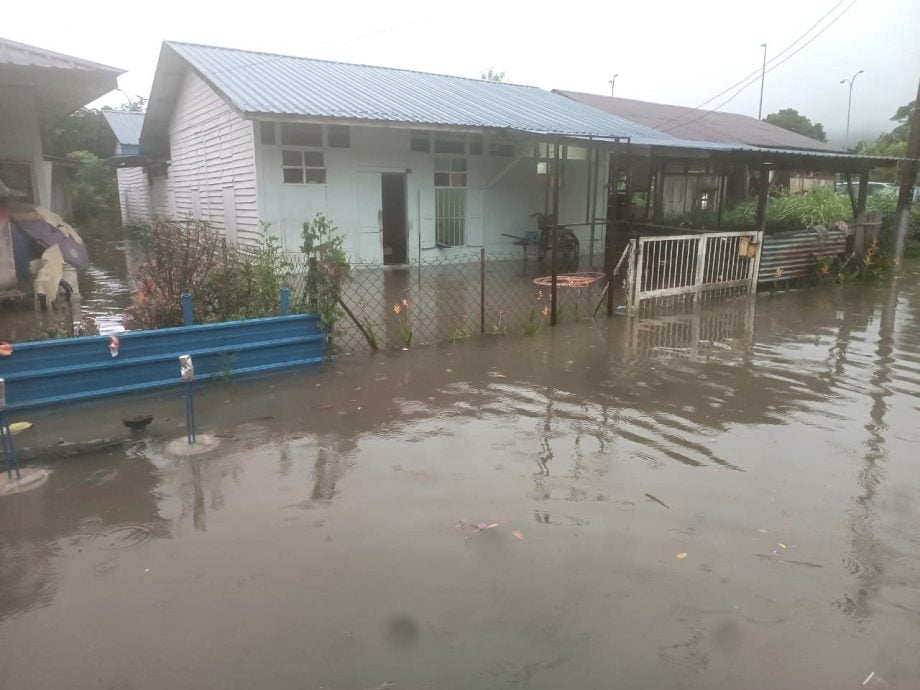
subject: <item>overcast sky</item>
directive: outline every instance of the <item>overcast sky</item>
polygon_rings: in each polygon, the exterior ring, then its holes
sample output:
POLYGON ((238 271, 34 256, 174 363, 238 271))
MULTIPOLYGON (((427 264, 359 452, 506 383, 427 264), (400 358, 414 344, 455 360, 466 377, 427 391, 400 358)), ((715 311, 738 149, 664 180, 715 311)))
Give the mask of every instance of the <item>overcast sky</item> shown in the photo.
MULTIPOLYGON (((41 0, 4 3, 3 37, 124 68, 119 85, 129 93, 148 96, 161 41, 167 39, 477 77, 489 67, 506 72, 510 81, 545 87, 609 94, 611 76, 617 72, 616 96, 696 106, 760 68, 763 43, 767 43, 769 61, 833 9, 808 37, 828 27, 802 50, 767 74, 763 114, 790 107, 823 124, 833 142, 843 144, 848 88, 838 82, 863 68, 854 88, 851 142, 892 128, 889 119, 896 109, 914 98, 920 76, 920 0, 773 0, 769 3, 729 0, 607 2, 517 3, 475 0, 444 5, 425 2, 193 2, 189 0, 64 2, 41 0)), ((757 116, 759 85, 758 79, 720 109, 757 116)), ((125 97, 115 92, 99 103, 119 104, 125 97)), ((731 90, 706 107, 715 108, 735 93, 731 90)), ((806 43, 807 37, 779 59, 806 43)))

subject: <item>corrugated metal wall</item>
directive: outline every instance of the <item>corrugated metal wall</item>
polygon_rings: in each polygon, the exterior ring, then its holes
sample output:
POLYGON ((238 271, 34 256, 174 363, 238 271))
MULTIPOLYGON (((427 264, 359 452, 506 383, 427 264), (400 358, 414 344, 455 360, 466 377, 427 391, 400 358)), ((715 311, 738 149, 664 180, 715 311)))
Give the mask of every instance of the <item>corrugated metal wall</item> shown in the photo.
POLYGON ((758 280, 758 284, 804 278, 810 275, 816 264, 816 259, 843 254, 846 248, 846 233, 834 228, 822 232, 815 229, 772 234, 764 236, 758 280))
POLYGON ((237 232, 240 243, 254 243, 259 236, 254 150, 253 123, 240 117, 200 78, 189 72, 180 91, 170 125, 171 164, 169 170, 169 185, 175 195, 170 214, 181 218, 191 215, 210 222, 218 231, 223 231, 225 222, 225 188, 234 188, 235 209, 226 209, 227 214, 234 214, 237 220, 237 232))

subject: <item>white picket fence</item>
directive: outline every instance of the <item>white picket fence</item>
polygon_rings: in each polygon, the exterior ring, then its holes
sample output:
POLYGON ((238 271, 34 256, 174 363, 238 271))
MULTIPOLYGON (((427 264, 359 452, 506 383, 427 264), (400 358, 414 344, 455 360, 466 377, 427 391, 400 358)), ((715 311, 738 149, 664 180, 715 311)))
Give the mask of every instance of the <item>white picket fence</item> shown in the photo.
POLYGON ((734 289, 739 294, 755 292, 762 245, 762 232, 718 232, 682 235, 648 236, 630 240, 627 259, 627 275, 628 305, 631 310, 637 308, 643 300, 685 295, 700 296, 710 291, 734 289))

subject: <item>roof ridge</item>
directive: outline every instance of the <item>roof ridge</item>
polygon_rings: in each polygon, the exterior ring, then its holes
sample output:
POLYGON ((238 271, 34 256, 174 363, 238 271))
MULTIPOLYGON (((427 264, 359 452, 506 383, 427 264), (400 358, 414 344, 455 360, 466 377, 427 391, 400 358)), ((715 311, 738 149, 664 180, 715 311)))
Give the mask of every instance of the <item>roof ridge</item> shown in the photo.
MULTIPOLYGON (((465 80, 480 83, 490 83, 519 88, 543 90, 536 86, 511 82, 499 82, 471 77, 453 75, 435 72, 355 62, 317 58, 264 51, 236 48, 191 42, 164 40, 165 44, 172 46, 185 46, 264 56, 270 58, 297 60, 384 70, 395 72, 406 73, 465 80)), ((248 65, 242 65, 238 67, 253 67, 262 63, 256 62, 248 65)), ((225 70, 217 70, 213 72, 219 74, 223 71, 233 71, 229 68, 225 70)))

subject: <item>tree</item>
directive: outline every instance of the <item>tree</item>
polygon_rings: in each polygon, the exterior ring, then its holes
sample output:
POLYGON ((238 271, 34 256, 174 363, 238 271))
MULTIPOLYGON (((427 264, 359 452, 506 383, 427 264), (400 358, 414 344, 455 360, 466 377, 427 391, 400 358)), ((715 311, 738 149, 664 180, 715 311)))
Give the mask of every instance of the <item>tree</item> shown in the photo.
MULTIPOLYGON (((868 141, 862 141, 857 145, 856 152, 861 155, 869 155, 895 157, 906 157, 910 124, 910 117, 914 107, 914 101, 898 108, 891 121, 898 123, 890 132, 880 134, 874 142, 868 141)), ((872 171, 871 180, 895 182, 897 173, 895 168, 880 168, 872 171)))
POLYGON ((486 81, 499 82, 506 82, 506 73, 503 71, 495 71, 490 67, 488 70, 481 73, 481 79, 486 81))
POLYGON ((782 128, 825 143, 828 139, 821 123, 812 123, 809 118, 801 114, 796 109, 788 108, 766 116, 765 121, 782 128))
POLYGON ((74 112, 47 133, 43 146, 45 154, 64 157, 75 151, 88 151, 100 158, 107 158, 113 155, 115 142, 114 137, 101 111, 84 107, 74 112))
POLYGON ((119 199, 118 190, 113 169, 101 158, 89 151, 72 151, 67 156, 80 164, 75 174, 72 189, 72 205, 74 220, 78 223, 85 223, 105 225, 115 223, 119 209, 119 199))

